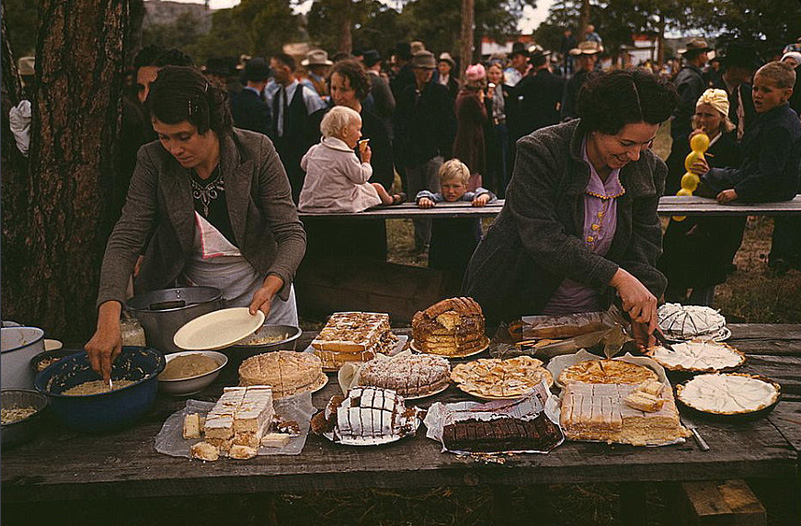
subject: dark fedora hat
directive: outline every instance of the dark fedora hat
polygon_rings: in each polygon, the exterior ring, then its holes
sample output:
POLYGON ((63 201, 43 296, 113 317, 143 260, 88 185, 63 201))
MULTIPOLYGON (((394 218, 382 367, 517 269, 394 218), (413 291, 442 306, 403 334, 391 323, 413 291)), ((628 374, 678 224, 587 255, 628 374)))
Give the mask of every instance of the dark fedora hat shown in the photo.
POLYGON ((376 49, 371 49, 363 52, 363 61, 366 67, 371 67, 382 60, 380 53, 376 49))
POLYGON ((523 42, 514 42, 512 48, 511 52, 509 53, 509 57, 516 55, 522 55, 528 57, 529 53, 526 46, 523 42))
POLYGON ((244 67, 246 80, 258 82, 267 80, 271 75, 271 70, 266 60, 262 57, 256 57, 249 60, 244 67))
POLYGON ((738 42, 732 42, 727 47, 724 54, 720 58, 721 64, 725 67, 739 67, 756 70, 764 63, 756 48, 750 44, 738 42))

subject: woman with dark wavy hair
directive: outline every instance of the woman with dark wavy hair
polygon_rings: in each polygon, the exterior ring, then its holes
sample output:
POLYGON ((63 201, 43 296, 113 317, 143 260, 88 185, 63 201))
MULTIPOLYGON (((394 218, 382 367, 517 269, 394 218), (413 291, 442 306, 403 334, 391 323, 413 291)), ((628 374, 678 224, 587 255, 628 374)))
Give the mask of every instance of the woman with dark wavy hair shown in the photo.
POLYGON ((268 323, 298 325, 292 280, 305 251, 305 233, 294 206, 286 173, 270 140, 262 134, 233 128, 225 91, 214 86, 198 71, 189 67, 166 66, 159 71, 146 102, 157 140, 140 148, 126 203, 108 242, 102 266, 98 299, 98 323, 96 332, 86 346, 93 368, 108 379, 112 362, 121 350, 119 318, 127 286, 140 252, 147 247, 134 285, 138 293, 181 285, 212 286, 222 290, 227 306, 248 306, 252 315, 259 309, 267 315, 268 323))
POLYGON ((632 321, 633 333, 639 346, 653 343, 652 333, 657 326, 656 305, 666 286, 666 279, 655 267, 661 251, 661 227, 656 208, 666 179, 666 166, 650 149, 661 123, 669 118, 678 100, 673 86, 642 70, 621 70, 593 77, 582 87, 578 103, 579 119, 535 131, 518 142, 516 159, 504 207, 473 255, 465 277, 464 292, 479 301, 490 321, 508 320, 531 314, 557 315, 605 310, 617 297, 632 321))

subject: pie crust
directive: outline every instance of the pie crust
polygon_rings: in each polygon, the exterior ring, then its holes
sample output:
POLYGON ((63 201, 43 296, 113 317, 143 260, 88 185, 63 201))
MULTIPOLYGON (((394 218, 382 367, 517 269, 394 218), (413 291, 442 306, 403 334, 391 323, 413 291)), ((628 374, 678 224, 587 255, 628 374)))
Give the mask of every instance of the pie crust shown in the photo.
POLYGON ((677 371, 697 373, 707 373, 720 372, 737 368, 745 362, 745 354, 726 344, 707 340, 691 340, 693 341, 672 344, 673 350, 672 352, 661 346, 655 346, 648 349, 647 354, 666 369, 673 371, 677 371))
POLYGON ((500 399, 507 399, 521 397, 529 393, 544 380, 549 387, 553 384, 553 378, 549 371, 543 367, 543 361, 527 356, 521 356, 509 359, 480 359, 455 366, 450 378, 458 384, 459 388, 467 393, 481 398, 500 399))
POLYGON ((649 379, 658 380, 656 373, 647 367, 618 360, 598 359, 600 360, 586 360, 567 367, 560 372, 558 380, 563 387, 572 382, 580 382, 598 384, 639 384, 649 379))
POLYGON ((677 386, 677 397, 684 405, 701 412, 719 415, 740 415, 752 413, 768 408, 777 402, 781 392, 781 388, 779 384, 763 377, 741 373, 728 373, 724 374, 706 374, 697 376, 683 384, 677 386))

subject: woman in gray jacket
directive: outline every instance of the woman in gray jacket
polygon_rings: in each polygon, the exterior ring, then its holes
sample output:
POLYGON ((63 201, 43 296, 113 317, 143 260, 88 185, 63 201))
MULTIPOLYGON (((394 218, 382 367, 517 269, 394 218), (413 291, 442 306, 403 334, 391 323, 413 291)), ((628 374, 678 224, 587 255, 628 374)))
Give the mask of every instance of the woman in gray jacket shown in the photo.
POLYGON ((660 124, 669 118, 676 104, 675 88, 643 70, 626 70, 602 74, 589 81, 581 91, 578 104, 580 119, 536 131, 518 141, 515 165, 503 209, 473 255, 465 277, 464 292, 479 301, 491 322, 514 319, 524 315, 538 314, 555 315, 603 310, 617 297, 632 320, 635 338, 640 345, 650 344, 657 324, 656 305, 666 286, 666 279, 655 267, 661 251, 661 229, 656 207, 664 186, 667 167, 650 149, 660 124))
POLYGON ((264 135, 233 128, 225 93, 193 68, 168 66, 160 70, 146 102, 158 141, 141 147, 122 214, 109 239, 103 260, 97 305, 99 309, 97 330, 86 346, 93 368, 108 379, 112 362, 121 349, 119 318, 127 285, 141 251, 147 247, 135 283, 137 293, 166 288, 174 284, 211 286, 221 289, 227 306, 249 306, 251 314, 262 309, 270 323, 298 324, 292 280, 305 251, 305 233, 294 206, 286 173, 270 140, 264 135))

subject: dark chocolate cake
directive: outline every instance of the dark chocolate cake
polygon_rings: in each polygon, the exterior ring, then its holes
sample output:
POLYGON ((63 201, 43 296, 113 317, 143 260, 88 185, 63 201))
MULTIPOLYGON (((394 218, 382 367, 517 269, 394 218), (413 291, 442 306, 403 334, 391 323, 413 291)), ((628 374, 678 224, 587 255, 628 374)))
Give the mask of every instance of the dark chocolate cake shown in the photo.
POLYGON ((533 418, 525 420, 506 416, 501 416, 487 420, 469 418, 445 425, 443 429, 443 443, 448 450, 479 452, 526 451, 547 451, 559 443, 563 438, 561 430, 543 412, 533 418))

